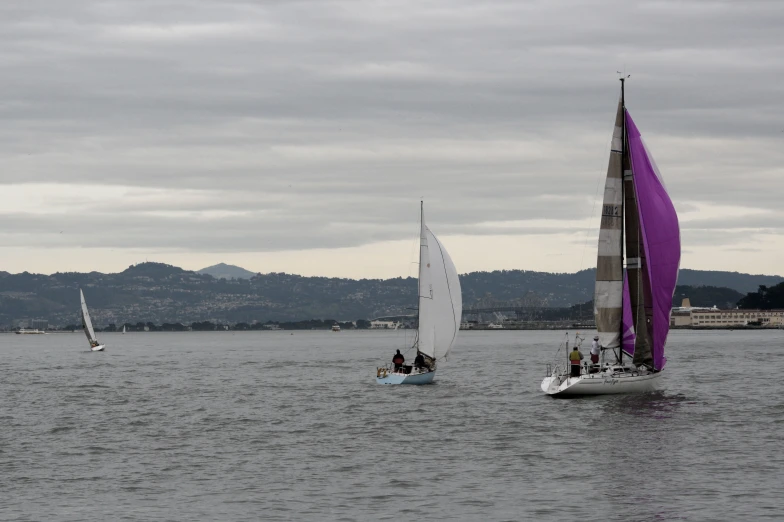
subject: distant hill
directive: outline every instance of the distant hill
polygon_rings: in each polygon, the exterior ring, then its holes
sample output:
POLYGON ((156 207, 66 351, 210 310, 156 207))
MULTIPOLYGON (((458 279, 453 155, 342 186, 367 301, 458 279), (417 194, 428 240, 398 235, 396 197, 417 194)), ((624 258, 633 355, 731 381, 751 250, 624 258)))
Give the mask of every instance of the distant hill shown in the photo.
POLYGON ((210 275, 217 279, 225 278, 226 279, 249 279, 256 275, 256 273, 247 270, 241 267, 235 265, 231 265, 223 263, 221 263, 207 267, 197 271, 197 273, 210 275))
POLYGON ((731 288, 710 286, 697 286, 677 285, 675 291, 673 298, 673 306, 680 307, 684 298, 688 298, 692 307, 711 307, 715 306, 723 309, 734 308, 745 295, 731 288))
MULTIPOLYGON (((204 270, 223 267, 237 268, 243 272, 216 272, 219 277, 160 263, 140 263, 119 273, 109 274, 98 273, 12 274, 0 271, 0 326, 10 326, 22 319, 43 318, 55 325, 77 324, 79 320, 78 289, 83 288, 95 326, 141 322, 164 323, 208 321, 214 322, 295 321, 319 319, 354 320, 413 313, 416 304, 417 282, 415 278, 371 279, 358 280, 343 278, 307 277, 283 273, 253 274, 248 271, 227 265, 217 265, 204 270)), ((571 274, 512 270, 468 273, 460 276, 464 309, 475 307, 491 307, 498 304, 545 308, 567 308, 593 299, 594 273, 592 269, 571 274)), ((772 286, 783 281, 782 277, 682 269, 675 300, 676 306, 684 296, 689 297, 693 306, 733 306, 740 294, 756 291, 760 285, 772 286)))
POLYGON ((730 288, 744 294, 758 290, 759 285, 773 286, 784 281, 784 277, 776 275, 756 275, 734 272, 681 269, 679 273, 678 284, 682 285, 723 287, 730 288))

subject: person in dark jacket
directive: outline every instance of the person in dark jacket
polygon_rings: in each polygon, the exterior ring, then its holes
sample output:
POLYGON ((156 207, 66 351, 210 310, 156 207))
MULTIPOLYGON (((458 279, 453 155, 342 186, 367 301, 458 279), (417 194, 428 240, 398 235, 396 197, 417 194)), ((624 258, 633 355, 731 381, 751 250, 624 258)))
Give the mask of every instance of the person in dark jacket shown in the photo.
POLYGON ((398 349, 393 357, 392 361, 395 366, 394 368, 396 371, 399 370, 405 361, 405 357, 401 354, 399 349, 398 349))
POLYGON ((418 352, 416 357, 414 361, 414 366, 419 369, 422 369, 425 365, 425 361, 424 357, 422 353, 418 352))

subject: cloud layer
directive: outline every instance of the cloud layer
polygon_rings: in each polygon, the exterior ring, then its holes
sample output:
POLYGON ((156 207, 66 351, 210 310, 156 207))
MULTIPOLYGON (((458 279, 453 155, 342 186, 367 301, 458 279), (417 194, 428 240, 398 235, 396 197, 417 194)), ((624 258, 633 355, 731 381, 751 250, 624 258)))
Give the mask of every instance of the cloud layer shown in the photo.
POLYGON ((784 253, 780 196, 784 191, 784 106, 781 101, 784 5, 773 1, 717 2, 360 1, 118 0, 110 2, 37 0, 0 5, 0 163, 0 179, 5 201, 0 210, 0 252, 5 270, 115 270, 144 254, 197 268, 211 260, 245 263, 254 271, 286 270, 297 258, 330 251, 309 273, 391 275, 395 270, 352 265, 384 244, 391 249, 415 235, 419 197, 424 197, 429 223, 463 259, 454 258, 458 267, 575 270, 594 265, 597 206, 618 90, 616 70, 631 72, 626 101, 659 164, 682 219, 685 267, 775 271, 771 259, 784 253), (474 242, 505 253, 491 254, 470 246, 474 242))

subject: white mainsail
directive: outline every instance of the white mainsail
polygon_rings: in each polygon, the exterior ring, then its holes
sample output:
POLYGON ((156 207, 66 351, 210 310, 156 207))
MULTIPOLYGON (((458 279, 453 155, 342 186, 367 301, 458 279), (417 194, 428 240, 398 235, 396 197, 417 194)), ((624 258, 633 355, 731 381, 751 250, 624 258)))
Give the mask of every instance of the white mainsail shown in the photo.
POLYGON ((456 269, 447 251, 426 225, 422 210, 420 243, 419 288, 419 312, 418 351, 434 359, 445 358, 455 342, 462 314, 462 300, 460 283, 456 269))
POLYGON ((80 288, 81 308, 83 328, 88 339, 93 346, 98 344, 87 307, 84 295, 80 288))

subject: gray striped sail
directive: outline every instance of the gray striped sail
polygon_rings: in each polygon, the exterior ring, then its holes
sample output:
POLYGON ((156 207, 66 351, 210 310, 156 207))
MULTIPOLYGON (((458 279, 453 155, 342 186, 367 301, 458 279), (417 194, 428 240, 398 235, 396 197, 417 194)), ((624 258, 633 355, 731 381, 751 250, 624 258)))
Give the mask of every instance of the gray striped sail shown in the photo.
POLYGON ((621 342, 621 334, 623 282, 622 251, 623 208, 622 171, 622 127, 623 109, 619 101, 614 130, 603 200, 599 238, 594 305, 595 319, 601 346, 608 348, 620 347, 621 342))

